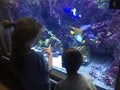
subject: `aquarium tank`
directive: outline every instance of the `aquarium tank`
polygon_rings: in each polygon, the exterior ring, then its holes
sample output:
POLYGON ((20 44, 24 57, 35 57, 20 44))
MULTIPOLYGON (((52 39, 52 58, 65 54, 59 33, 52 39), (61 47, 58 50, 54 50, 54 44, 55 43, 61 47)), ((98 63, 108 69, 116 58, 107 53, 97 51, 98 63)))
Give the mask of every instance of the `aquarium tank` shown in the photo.
POLYGON ((31 48, 39 52, 43 52, 41 47, 48 47, 50 43, 52 47, 53 57, 53 68, 64 73, 66 73, 65 68, 62 66, 61 55, 64 50, 68 48, 75 48, 79 50, 80 50, 83 55, 83 63, 81 67, 78 72, 78 73, 87 74, 92 80, 95 85, 99 87, 103 88, 103 90, 114 90, 117 75, 118 69, 120 62, 120 10, 118 9, 110 9, 109 6, 109 0, 6 0, 2 6, 0 7, 5 7, 8 11, 8 15, 12 21, 16 21, 18 18, 23 17, 30 17, 35 19, 39 22, 43 24, 41 37, 38 43, 35 47, 31 48))

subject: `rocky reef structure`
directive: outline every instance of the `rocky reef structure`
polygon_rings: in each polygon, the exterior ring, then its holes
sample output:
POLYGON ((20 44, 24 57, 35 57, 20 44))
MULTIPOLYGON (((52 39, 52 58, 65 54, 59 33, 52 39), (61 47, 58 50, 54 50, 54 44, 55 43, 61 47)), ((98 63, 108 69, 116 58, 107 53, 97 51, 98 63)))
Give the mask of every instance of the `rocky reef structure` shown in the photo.
POLYGON ((120 11, 116 11, 114 14, 115 17, 114 17, 111 19, 110 28, 109 28, 113 34, 111 35, 113 36, 109 36, 108 41, 114 44, 115 45, 113 53, 114 59, 111 65, 106 71, 106 75, 108 76, 109 74, 109 79, 108 77, 109 81, 110 82, 106 82, 107 85, 108 83, 111 84, 111 82, 113 86, 115 83, 114 82, 114 78, 116 78, 117 77, 120 64, 120 11))

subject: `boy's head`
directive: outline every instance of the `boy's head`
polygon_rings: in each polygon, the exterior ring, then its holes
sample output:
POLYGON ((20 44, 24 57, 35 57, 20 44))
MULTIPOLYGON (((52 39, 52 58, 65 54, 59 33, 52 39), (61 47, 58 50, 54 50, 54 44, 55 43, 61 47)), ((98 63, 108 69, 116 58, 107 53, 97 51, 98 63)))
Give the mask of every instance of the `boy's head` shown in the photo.
POLYGON ((82 63, 83 58, 82 55, 79 50, 72 48, 68 48, 70 49, 65 50, 62 55, 62 62, 67 71, 67 73, 73 73, 77 72, 80 67, 82 63))

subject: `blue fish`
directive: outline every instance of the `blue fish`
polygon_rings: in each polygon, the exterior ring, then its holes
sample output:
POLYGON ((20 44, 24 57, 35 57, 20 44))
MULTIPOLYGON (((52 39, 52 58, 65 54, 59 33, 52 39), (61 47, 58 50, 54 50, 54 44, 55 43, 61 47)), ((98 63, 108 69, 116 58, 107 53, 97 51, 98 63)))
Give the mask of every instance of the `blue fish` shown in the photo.
POLYGON ((91 32, 87 34, 87 37, 90 39, 95 39, 95 35, 91 32))
POLYGON ((81 43, 83 39, 84 38, 80 35, 76 35, 75 39, 79 42, 81 43))
POLYGON ((63 8, 63 11, 66 13, 70 13, 71 11, 71 9, 69 8, 63 8))
POLYGON ((83 31, 87 30, 93 27, 92 26, 91 24, 90 24, 86 25, 83 25, 79 28, 83 31))
POLYGON ((73 16, 77 16, 77 12, 76 8, 74 8, 71 10, 73 14, 73 16))

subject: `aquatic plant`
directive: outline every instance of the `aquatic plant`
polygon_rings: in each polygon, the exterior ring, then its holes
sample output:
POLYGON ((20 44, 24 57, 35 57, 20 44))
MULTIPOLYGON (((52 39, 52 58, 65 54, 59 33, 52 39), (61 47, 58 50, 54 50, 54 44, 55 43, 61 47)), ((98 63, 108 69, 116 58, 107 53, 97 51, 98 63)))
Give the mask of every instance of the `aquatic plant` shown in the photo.
POLYGON ((52 45, 52 49, 53 53, 57 51, 62 52, 62 44, 60 40, 53 34, 51 30, 48 30, 44 25, 43 28, 43 33, 41 37, 41 41, 40 39, 38 43, 36 46, 36 48, 39 47, 48 47, 50 43, 52 45), (44 36, 45 36, 45 37, 44 38, 44 36))

